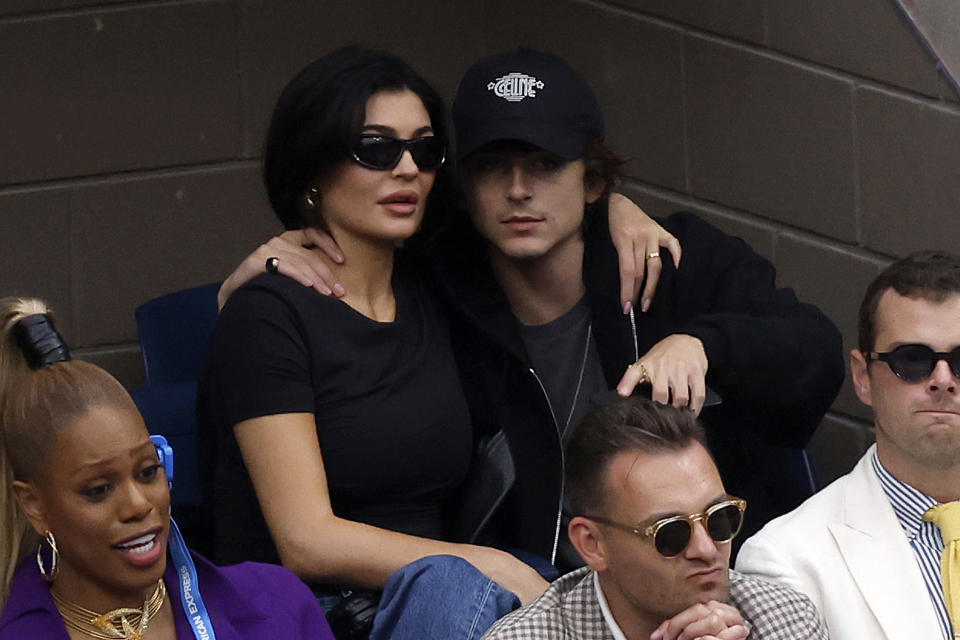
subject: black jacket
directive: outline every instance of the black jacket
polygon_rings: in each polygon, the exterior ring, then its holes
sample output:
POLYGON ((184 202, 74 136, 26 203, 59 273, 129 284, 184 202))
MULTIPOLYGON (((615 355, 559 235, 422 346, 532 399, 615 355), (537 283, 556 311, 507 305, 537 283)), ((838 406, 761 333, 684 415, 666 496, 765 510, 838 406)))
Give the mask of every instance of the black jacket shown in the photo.
MULTIPOLYGON (((702 340, 708 360, 707 384, 722 396, 722 404, 704 409, 701 417, 728 492, 748 500, 748 518, 741 540, 769 519, 796 506, 810 492, 795 479, 788 447, 804 447, 836 394, 844 376, 841 336, 832 322, 814 306, 799 302, 791 289, 776 289, 774 267, 738 238, 731 237, 689 213, 675 214, 659 222, 679 239, 684 251, 680 269, 675 269, 667 251, 662 253, 663 271, 649 312, 632 317, 621 312, 617 256, 606 225, 605 209, 589 212, 583 276, 592 312, 593 331, 608 386, 613 390, 626 368, 658 341, 674 333, 687 333, 702 340)), ((518 323, 492 273, 484 249, 476 237, 451 243, 433 268, 437 289, 450 307, 453 343, 478 432, 491 433, 502 427, 507 436, 517 472, 514 489, 498 515, 495 541, 553 559, 557 544, 563 488, 563 454, 560 436, 545 394, 525 351, 518 323)))

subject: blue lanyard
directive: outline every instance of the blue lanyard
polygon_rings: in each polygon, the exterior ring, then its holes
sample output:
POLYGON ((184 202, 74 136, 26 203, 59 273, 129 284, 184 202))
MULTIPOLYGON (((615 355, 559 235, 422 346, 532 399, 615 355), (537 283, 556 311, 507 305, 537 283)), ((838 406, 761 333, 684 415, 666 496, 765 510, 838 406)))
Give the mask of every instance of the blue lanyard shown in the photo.
POLYGON ((215 640, 216 636, 199 588, 197 572, 194 563, 176 523, 171 518, 170 523, 169 549, 171 557, 175 565, 180 584, 180 592, 182 605, 196 640, 215 640))

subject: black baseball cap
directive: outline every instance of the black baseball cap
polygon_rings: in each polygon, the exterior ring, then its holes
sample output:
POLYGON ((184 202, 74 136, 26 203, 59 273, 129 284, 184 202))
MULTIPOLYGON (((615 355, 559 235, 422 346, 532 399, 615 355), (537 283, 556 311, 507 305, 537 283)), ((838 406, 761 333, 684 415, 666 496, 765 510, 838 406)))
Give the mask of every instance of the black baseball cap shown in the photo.
POLYGON ((482 59, 467 70, 459 86, 452 110, 459 158, 465 157, 483 145, 499 140, 515 140, 529 143, 553 153, 567 160, 582 158, 589 142, 603 137, 604 129, 603 119, 594 93, 583 77, 558 56, 525 47, 521 47, 482 59))

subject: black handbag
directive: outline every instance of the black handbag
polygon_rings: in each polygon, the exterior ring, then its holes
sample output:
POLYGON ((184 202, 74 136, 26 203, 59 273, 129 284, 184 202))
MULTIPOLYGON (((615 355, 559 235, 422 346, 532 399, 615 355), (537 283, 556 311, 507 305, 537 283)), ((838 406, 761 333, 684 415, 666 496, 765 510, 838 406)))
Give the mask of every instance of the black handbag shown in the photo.
POLYGON ((472 543, 483 543, 482 535, 499 507, 514 484, 516 476, 513 459, 505 433, 501 430, 481 441, 477 447, 465 482, 458 493, 457 508, 454 513, 449 534, 451 539, 472 543))
POLYGON ((381 592, 369 590, 358 590, 351 592, 339 603, 326 613, 326 619, 337 640, 367 640, 372 628, 375 615, 378 609, 381 592))

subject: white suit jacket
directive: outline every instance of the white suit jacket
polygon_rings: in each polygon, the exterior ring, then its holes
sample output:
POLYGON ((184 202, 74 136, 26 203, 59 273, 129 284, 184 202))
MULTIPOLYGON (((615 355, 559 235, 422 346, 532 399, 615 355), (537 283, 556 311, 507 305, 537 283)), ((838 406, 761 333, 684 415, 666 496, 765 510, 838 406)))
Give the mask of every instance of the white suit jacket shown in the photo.
POLYGON ((799 508, 770 522, 759 532, 744 543, 736 563, 737 571, 778 581, 808 595, 822 612, 832 640, 940 640, 943 635, 913 551, 872 467, 873 446, 861 459, 853 470, 804 502, 799 508))

